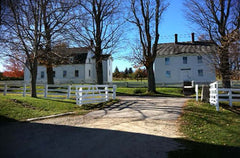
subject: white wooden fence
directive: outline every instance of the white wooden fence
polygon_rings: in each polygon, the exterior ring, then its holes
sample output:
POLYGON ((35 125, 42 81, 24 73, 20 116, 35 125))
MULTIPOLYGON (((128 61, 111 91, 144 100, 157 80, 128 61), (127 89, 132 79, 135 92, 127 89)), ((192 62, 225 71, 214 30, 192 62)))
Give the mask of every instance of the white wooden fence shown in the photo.
MULTIPOLYGON (((50 85, 47 84, 43 85, 36 85, 37 87, 37 94, 46 98, 51 98, 49 97, 56 98, 65 98, 70 99, 72 91, 74 91, 72 85, 50 85)), ((30 95, 31 94, 31 90, 30 85, 25 83, 21 84, 15 84, 12 83, 8 84, 1 84, 0 87, 0 91, 3 91, 3 95, 12 94, 22 94, 22 96, 30 95)))
POLYGON ((228 101, 230 106, 232 106, 232 102, 240 102, 240 89, 224 88, 219 88, 219 85, 217 81, 215 82, 210 84, 210 103, 211 105, 215 105, 216 106, 216 110, 219 111, 219 102, 222 101, 228 101))
POLYGON ((87 104, 91 103, 104 102, 109 100, 110 98, 115 99, 116 97, 116 85, 113 85, 112 88, 108 85, 82 85, 80 86, 76 86, 76 101, 77 105, 87 104))
MULTIPOLYGON (((50 85, 46 84, 44 85, 37 85, 37 94, 46 98, 59 98, 76 99, 76 104, 79 105, 93 103, 108 101, 110 98, 115 99, 116 97, 116 85, 111 86, 107 85, 50 85)), ((12 94, 22 94, 23 97, 27 96, 25 95, 30 95, 31 91, 30 85, 28 85, 24 83, 25 84, 2 84, 0 85, 0 89, 3 93, 3 95, 12 94)))

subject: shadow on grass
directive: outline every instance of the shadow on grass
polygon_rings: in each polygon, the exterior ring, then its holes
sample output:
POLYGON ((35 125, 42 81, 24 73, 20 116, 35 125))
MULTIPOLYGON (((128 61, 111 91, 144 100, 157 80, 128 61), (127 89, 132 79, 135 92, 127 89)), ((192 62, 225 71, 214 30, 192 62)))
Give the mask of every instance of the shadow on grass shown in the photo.
POLYGON ((76 104, 75 100, 74 102, 72 101, 68 101, 63 99, 59 100, 61 99, 51 98, 47 98, 39 97, 35 99, 47 100, 50 100, 54 102, 67 103, 73 104, 76 105, 76 104))
POLYGON ((127 132, 102 129, 77 127, 45 124, 21 122, 6 122, 6 124, 1 124, 0 133, 0 157, 17 157, 21 158, 44 157, 56 157, 60 158, 65 157, 69 157, 73 158, 78 157, 86 157, 90 158, 101 157, 111 157, 120 158, 125 157, 160 158, 158 157, 164 158, 171 157, 169 158, 184 157, 218 157, 239 157, 240 152, 240 148, 220 146, 189 141, 184 139, 177 139, 151 135, 127 132))
MULTIPOLYGON (((226 113, 223 111, 216 112, 215 109, 210 109, 210 104, 209 107, 207 105, 206 108, 200 108, 197 106, 191 106, 187 108, 184 109, 185 113, 184 112, 185 117, 189 117, 188 119, 189 123, 197 125, 193 127, 195 131, 197 127, 205 126, 205 124, 211 125, 212 128, 217 128, 223 132, 223 131, 229 134, 234 133, 232 134, 239 135, 239 132, 236 119, 239 116, 234 116, 230 113, 226 113), (234 120, 234 126, 229 126, 227 125, 233 123, 233 122, 234 120)), ((212 133, 210 134, 213 134, 212 130, 207 129, 209 133, 211 131, 212 133)))
POLYGON ((240 115, 240 106, 234 106, 234 104, 231 108, 228 104, 224 103, 221 103, 221 107, 234 113, 240 115))

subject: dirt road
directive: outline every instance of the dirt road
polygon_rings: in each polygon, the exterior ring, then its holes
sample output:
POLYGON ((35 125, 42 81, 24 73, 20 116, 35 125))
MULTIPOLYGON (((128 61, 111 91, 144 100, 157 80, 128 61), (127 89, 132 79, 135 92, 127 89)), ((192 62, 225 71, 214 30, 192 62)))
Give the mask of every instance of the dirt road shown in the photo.
POLYGON ((120 97, 121 100, 122 101, 112 106, 102 110, 91 112, 84 116, 69 116, 58 118, 42 120, 35 122, 42 123, 65 125, 92 128, 108 129, 113 130, 117 130, 129 132, 133 132, 147 134, 169 137, 181 137, 181 135, 178 131, 178 120, 177 120, 181 113, 183 104, 187 100, 184 98, 176 98, 154 97, 128 97, 120 97))

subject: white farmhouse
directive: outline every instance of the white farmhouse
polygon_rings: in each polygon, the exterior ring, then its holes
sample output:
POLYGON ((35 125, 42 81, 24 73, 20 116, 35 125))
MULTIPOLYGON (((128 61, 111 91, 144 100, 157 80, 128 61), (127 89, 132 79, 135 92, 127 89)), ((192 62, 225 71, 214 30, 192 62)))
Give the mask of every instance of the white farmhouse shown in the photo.
MULTIPOLYGON (((54 82, 57 84, 62 84, 67 83, 65 84, 80 83, 96 83, 97 78, 96 77, 96 73, 94 53, 88 48, 84 47, 79 47, 81 48, 65 48, 67 49, 63 51, 67 53, 68 53, 69 59, 68 61, 64 61, 57 65, 53 67, 54 75, 54 82)), ((103 80, 105 83, 108 82, 112 82, 112 59, 111 55, 103 55, 103 80)), ((37 83, 47 83, 47 79, 46 66, 39 64, 38 67, 37 79, 37 83)), ((30 82, 31 80, 31 75, 28 69, 25 69, 24 74, 24 81, 26 82, 30 82)))
POLYGON ((181 83, 185 81, 193 81, 196 83, 208 83, 216 80, 215 69, 212 60, 212 55, 216 50, 216 46, 212 42, 206 41, 194 41, 194 33, 192 33, 192 42, 178 42, 177 35, 175 33, 175 43, 168 43, 158 44, 158 49, 154 67, 155 71, 155 78, 156 82, 161 84, 166 83, 181 83))

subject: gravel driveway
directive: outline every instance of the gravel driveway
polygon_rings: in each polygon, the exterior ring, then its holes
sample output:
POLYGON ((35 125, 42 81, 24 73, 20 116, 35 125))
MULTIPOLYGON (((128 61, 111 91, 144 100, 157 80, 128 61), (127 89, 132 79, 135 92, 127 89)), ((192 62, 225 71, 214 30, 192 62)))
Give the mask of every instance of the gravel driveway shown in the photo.
POLYGON ((131 97, 125 96, 123 97, 118 97, 122 100, 120 102, 110 107, 106 108, 102 110, 91 112, 84 116, 68 116, 57 118, 42 120, 35 122, 42 123, 75 126, 80 127, 95 128, 115 130, 155 135, 159 136, 172 137, 180 137, 181 135, 178 131, 178 127, 177 120, 180 115, 182 111, 182 107, 187 98, 178 98, 156 97, 131 97))
POLYGON ((102 110, 91 112, 84 116, 68 116, 43 120, 37 121, 30 123, 13 123, 2 126, 0 130, 1 147, 0 157, 72 157, 167 157, 167 152, 181 148, 181 145, 175 142, 173 138, 181 137, 181 133, 178 132, 178 117, 180 116, 183 104, 188 99, 184 98, 145 97, 122 97, 120 102, 102 110), (3 142, 7 144, 3 145, 2 146, 3 142))

